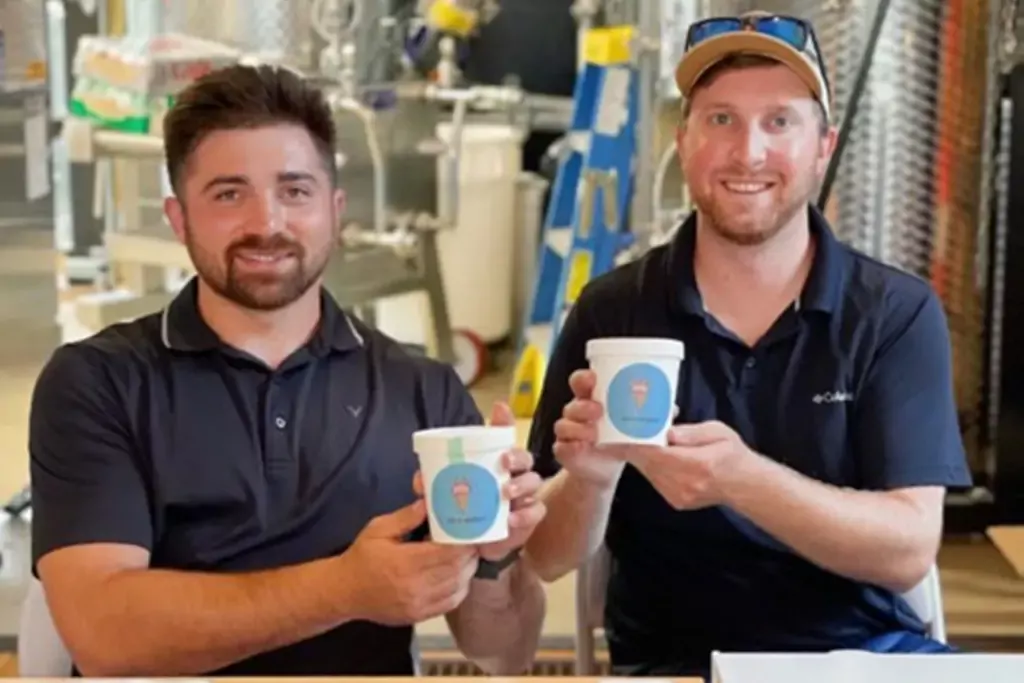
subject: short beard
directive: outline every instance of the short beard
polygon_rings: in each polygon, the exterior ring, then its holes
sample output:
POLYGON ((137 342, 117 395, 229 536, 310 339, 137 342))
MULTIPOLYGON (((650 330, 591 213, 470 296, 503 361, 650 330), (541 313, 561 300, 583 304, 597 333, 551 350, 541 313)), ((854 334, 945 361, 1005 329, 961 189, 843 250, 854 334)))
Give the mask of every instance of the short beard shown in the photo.
POLYGON ((783 196, 781 206, 770 216, 765 218, 766 226, 756 230, 732 229, 730 216, 713 201, 704 201, 699 197, 694 197, 694 203, 706 222, 702 223, 725 240, 737 246, 749 247, 762 245, 770 241, 792 222, 795 217, 807 209, 815 193, 816 180, 813 176, 792 194, 790 202, 783 196))
POLYGON ((276 236, 265 240, 253 237, 244 239, 231 245, 222 256, 209 254, 197 248, 191 236, 191 227, 185 227, 188 238, 186 246, 200 279, 219 296, 249 310, 269 312, 284 308, 293 303, 309 291, 323 274, 329 261, 331 250, 321 254, 314 254, 311 262, 307 260, 307 252, 302 246, 281 236, 276 236), (267 278, 263 281, 238 276, 235 271, 235 253, 242 248, 290 249, 297 264, 295 270, 282 277, 267 278))

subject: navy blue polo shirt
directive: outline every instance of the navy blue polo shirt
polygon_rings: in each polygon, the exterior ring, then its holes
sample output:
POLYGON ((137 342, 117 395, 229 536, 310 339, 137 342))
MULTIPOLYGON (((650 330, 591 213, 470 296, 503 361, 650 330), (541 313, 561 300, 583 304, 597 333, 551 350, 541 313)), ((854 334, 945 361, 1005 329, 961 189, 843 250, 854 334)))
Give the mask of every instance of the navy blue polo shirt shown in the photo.
MULTIPOLYGON (((705 312, 693 270, 696 218, 691 216, 671 242, 591 282, 572 309, 552 355, 530 441, 541 475, 552 476, 559 467, 552 457, 553 425, 571 396, 567 377, 587 364, 584 345, 591 338, 627 336, 675 338, 684 341, 686 357, 680 369, 677 424, 719 420, 733 427, 750 447, 806 475, 837 486, 878 491, 913 486, 966 487, 970 482, 954 402, 948 329, 942 306, 927 283, 858 253, 837 240, 817 209, 809 210, 817 248, 811 272, 801 296, 752 349, 705 312)), ((848 580, 816 567, 725 506, 675 512, 637 470, 627 466, 615 494, 605 542, 613 557, 605 622, 613 664, 643 671, 678 672, 706 670, 711 650, 768 651, 818 651, 859 646, 876 634, 896 630, 923 631, 922 624, 899 596, 879 587, 848 580)))
MULTIPOLYGON (((33 397, 30 422, 31 481, 33 494, 33 566, 41 556, 64 546, 97 542, 129 544, 149 549, 153 568, 222 572, 264 570, 342 554, 370 519, 414 502, 412 483, 417 464, 410 437, 415 429, 482 422, 477 408, 450 366, 407 354, 398 344, 347 316, 324 290, 320 325, 310 340, 275 369, 221 342, 198 313, 194 280, 160 313, 108 328, 93 337, 58 348, 40 375, 33 397)), ((412 628, 352 622, 309 640, 257 656, 212 675, 412 675, 412 628)))

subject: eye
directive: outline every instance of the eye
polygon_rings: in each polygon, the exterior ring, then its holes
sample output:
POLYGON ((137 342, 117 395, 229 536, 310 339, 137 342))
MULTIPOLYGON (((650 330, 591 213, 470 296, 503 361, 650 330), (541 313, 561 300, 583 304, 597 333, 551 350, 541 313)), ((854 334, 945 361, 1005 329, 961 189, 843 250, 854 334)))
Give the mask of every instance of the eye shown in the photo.
POLYGON ((772 117, 770 124, 772 128, 782 130, 792 127, 793 123, 792 118, 786 114, 780 114, 772 117))
POLYGON ((724 126, 729 124, 732 120, 731 116, 724 112, 717 112, 712 114, 709 118, 710 124, 718 126, 724 126))
POLYGON ((311 193, 306 188, 298 186, 292 186, 285 188, 285 194, 288 199, 299 199, 309 197, 311 193))
POLYGON ((235 189, 227 189, 219 192, 215 194, 214 199, 219 202, 224 201, 233 201, 237 199, 239 195, 238 191, 235 189))

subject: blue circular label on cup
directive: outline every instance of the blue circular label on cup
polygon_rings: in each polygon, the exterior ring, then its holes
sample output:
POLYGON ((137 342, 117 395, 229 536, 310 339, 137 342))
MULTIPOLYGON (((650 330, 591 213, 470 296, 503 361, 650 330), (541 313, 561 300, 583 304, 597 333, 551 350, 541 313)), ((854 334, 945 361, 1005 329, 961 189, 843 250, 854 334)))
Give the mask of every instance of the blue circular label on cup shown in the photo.
POLYGON ((491 472, 480 465, 464 462, 447 465, 434 477, 431 490, 431 504, 435 519, 444 532, 454 539, 469 540, 482 536, 492 527, 499 513, 501 494, 498 481, 491 472))
POLYGON ((670 417, 673 401, 669 379, 659 367, 649 363, 636 363, 624 367, 618 371, 609 385, 606 403, 606 410, 611 424, 620 432, 629 437, 639 439, 649 439, 658 435, 670 417))

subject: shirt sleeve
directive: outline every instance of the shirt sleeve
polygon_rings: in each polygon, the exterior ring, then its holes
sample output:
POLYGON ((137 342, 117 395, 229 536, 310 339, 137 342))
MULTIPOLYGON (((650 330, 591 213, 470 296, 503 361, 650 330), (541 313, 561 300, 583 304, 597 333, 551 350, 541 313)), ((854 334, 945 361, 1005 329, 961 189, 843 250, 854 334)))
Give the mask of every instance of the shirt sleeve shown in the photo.
POLYGON ((33 572, 39 559, 50 552, 64 547, 89 543, 119 543, 151 549, 153 537, 150 507, 146 484, 138 466, 125 406, 114 389, 111 371, 96 354, 81 346, 64 346, 56 351, 39 376, 32 397, 29 422, 30 470, 33 514, 32 529, 32 560, 33 572))
POLYGON ((548 361, 540 398, 532 421, 528 444, 528 448, 535 460, 534 470, 544 478, 552 477, 561 469, 553 453, 554 437, 554 425, 561 417, 564 407, 574 398, 568 380, 575 371, 589 367, 586 357, 586 345, 588 340, 596 336, 595 331, 596 325, 592 315, 588 289, 584 290, 566 318, 548 361))
POLYGON ((939 299, 930 290, 923 299, 905 306, 898 301, 888 317, 877 355, 857 397, 852 430, 864 484, 868 489, 883 490, 916 486, 962 487, 972 484, 960 430, 954 393, 949 328, 939 299))

